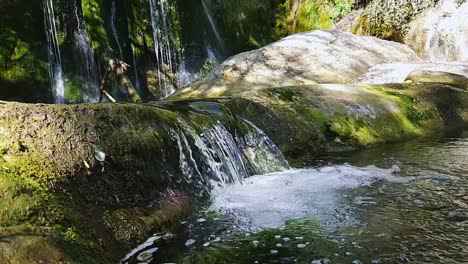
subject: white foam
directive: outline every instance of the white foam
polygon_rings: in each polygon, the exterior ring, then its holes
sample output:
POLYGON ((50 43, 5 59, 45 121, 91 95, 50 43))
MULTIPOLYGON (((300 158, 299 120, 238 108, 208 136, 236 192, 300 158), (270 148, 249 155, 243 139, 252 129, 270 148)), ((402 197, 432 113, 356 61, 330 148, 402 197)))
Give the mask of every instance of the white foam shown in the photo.
MULTIPOLYGON (((215 189, 211 209, 222 212, 234 213, 241 215, 256 227, 269 227, 274 228, 283 225, 286 220, 312 216, 320 218, 331 218, 335 213, 335 209, 343 206, 341 200, 344 196, 337 193, 341 190, 366 186, 378 181, 405 183, 415 178, 402 178, 394 176, 389 170, 380 169, 374 166, 360 168, 348 165, 341 165, 310 169, 296 169, 256 176, 246 179, 243 184, 234 184, 215 189)), ((320 219, 326 221, 328 219, 320 219)))

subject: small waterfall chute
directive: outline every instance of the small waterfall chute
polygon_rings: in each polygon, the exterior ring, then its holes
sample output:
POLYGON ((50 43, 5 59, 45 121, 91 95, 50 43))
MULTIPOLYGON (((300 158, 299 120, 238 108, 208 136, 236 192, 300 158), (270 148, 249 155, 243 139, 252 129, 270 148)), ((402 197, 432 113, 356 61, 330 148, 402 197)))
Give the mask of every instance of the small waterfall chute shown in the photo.
POLYGON ((210 9, 205 1, 206 0, 201 0, 204 12, 208 20, 212 30, 214 34, 222 53, 224 54, 226 53, 226 49, 224 41, 218 28, 210 9))
POLYGON ((248 132, 241 136, 229 131, 224 124, 219 121, 212 123, 201 125, 195 125, 182 119, 178 119, 178 130, 170 130, 177 145, 179 153, 179 167, 187 183, 195 184, 195 186, 205 186, 204 190, 207 191, 210 185, 225 185, 229 183, 240 183, 246 178, 254 174, 258 174, 289 169, 289 165, 276 145, 268 137, 262 130, 249 121, 245 120, 237 120, 248 127, 248 132))
POLYGON ((110 22, 112 34, 117 45, 119 52, 120 60, 124 59, 123 58, 123 55, 122 48, 120 43, 116 26, 116 21, 117 11, 116 4, 116 0, 113 0, 111 6, 111 18, 110 22))
POLYGON ((60 51, 57 34, 57 30, 53 1, 51 0, 44 0, 43 6, 44 14, 44 24, 47 43, 48 50, 47 48, 48 67, 50 79, 52 83, 52 90, 54 98, 54 103, 61 104, 65 103, 65 88, 63 74, 62 63, 60 51))
POLYGON ((150 0, 150 9, 153 32, 154 45, 154 49, 156 56, 156 65, 158 77, 158 81, 161 93, 161 97, 165 98, 175 92, 177 80, 175 80, 178 67, 178 52, 175 46, 175 34, 173 26, 171 10, 173 7, 165 0, 150 0))

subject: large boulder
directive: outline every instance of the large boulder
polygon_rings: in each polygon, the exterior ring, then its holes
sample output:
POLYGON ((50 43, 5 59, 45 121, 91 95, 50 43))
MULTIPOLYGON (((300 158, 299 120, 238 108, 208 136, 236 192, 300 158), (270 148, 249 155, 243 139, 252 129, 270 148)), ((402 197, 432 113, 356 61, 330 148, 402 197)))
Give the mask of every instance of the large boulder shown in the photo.
POLYGON ((435 61, 461 61, 468 62, 468 25, 467 21, 468 15, 468 2, 464 1, 450 0, 443 0, 436 6, 427 10, 421 14, 409 25, 410 29, 404 40, 405 43, 415 50, 420 57, 426 60, 435 61))
POLYGON ((211 95, 220 94, 228 94, 236 89, 252 89, 293 85, 302 85, 324 83, 337 83, 346 84, 364 73, 372 66, 383 63, 418 61, 416 54, 408 47, 398 43, 381 40, 373 37, 365 37, 332 30, 328 31, 319 30, 310 32, 293 35, 259 49, 231 57, 218 67, 206 78, 194 83, 187 88, 180 90, 176 94, 194 93, 201 95, 207 93, 211 95))

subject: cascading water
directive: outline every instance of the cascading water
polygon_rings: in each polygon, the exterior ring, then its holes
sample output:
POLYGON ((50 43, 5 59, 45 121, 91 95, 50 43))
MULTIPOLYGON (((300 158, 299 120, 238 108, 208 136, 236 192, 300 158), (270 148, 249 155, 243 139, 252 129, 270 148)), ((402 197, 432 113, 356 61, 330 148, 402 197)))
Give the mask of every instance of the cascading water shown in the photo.
POLYGON ((171 12, 172 6, 165 0, 150 0, 150 8, 153 32, 154 44, 154 48, 156 56, 157 72, 159 85, 161 92, 161 97, 165 98, 175 92, 177 80, 175 80, 178 66, 178 53, 174 45, 175 41, 174 30, 172 23, 172 17, 171 12))
POLYGON ((49 75, 52 82, 52 89, 54 97, 54 103, 61 104, 65 103, 65 91, 61 58, 58 40, 57 35, 57 30, 53 4, 52 0, 44 0, 43 8, 44 12, 44 23, 47 42, 48 49, 47 55, 48 61, 49 75))
POLYGON ((208 19, 212 30, 214 34, 220 48, 223 53, 227 52, 226 51, 224 41, 222 38, 219 30, 211 12, 206 3, 205 0, 201 0, 203 6, 204 12, 206 15, 208 19))
POLYGON ((205 125, 199 128, 200 132, 197 133, 196 129, 186 121, 179 119, 178 124, 179 128, 176 130, 172 129, 171 133, 179 151, 179 165, 185 180, 187 183, 194 184, 206 191, 210 181, 222 185, 229 183, 240 183, 246 178, 254 174, 285 170, 289 167, 281 152, 266 134, 250 122, 246 120, 240 121, 246 123, 249 131, 242 136, 232 133, 220 122, 213 124, 205 125))
POLYGON ((138 75, 138 72, 136 59, 135 50, 133 44, 131 45, 132 53, 132 61, 133 65, 132 65, 134 73, 135 79, 135 85, 136 89, 140 92, 141 86, 138 75))
POLYGON ((81 68, 81 76, 83 79, 82 88, 82 96, 84 102, 97 102, 100 96, 99 91, 98 82, 97 67, 96 62, 94 56, 94 51, 91 47, 90 41, 83 23, 83 20, 79 14, 79 9, 75 1, 75 16, 77 24, 77 28, 74 33, 75 41, 75 49, 79 57, 81 68))
POLYGON ((114 0, 112 1, 111 10, 111 18, 110 23, 113 36, 116 43, 118 47, 119 51, 120 59, 122 60, 123 57, 122 48, 120 44, 116 27, 115 22, 116 24, 116 15, 117 11, 116 6, 116 0, 114 0))

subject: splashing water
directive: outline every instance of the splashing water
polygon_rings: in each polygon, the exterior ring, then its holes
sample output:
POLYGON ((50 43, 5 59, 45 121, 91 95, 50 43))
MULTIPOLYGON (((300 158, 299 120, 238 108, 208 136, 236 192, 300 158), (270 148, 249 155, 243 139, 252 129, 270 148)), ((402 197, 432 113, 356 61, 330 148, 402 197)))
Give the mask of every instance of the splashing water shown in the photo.
POLYGON ((48 49, 47 56, 48 59, 49 75, 52 82, 52 89, 55 103, 60 104, 65 103, 65 92, 63 74, 61 58, 58 40, 57 35, 57 30, 55 17, 54 12, 54 8, 52 0, 44 0, 43 8, 44 14, 44 23, 48 49))

